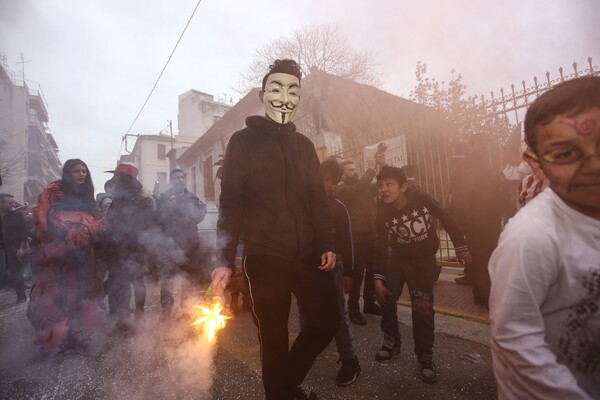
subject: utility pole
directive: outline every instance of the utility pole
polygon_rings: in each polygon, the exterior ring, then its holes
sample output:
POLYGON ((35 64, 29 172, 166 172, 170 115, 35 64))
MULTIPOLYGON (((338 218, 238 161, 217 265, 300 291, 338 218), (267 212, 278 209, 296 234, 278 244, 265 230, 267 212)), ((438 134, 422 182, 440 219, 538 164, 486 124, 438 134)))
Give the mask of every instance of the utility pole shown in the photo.
POLYGON ((169 127, 171 140, 170 144, 171 142, 171 150, 173 150, 173 143, 174 137, 173 139, 172 124, 172 120, 167 121, 169 122, 169 127))
POLYGON ((24 55, 21 51, 20 56, 21 61, 19 62, 17 62, 17 64, 21 64, 22 74, 22 80, 24 85, 26 85, 25 78, 25 63, 28 63, 32 61, 25 61, 24 59, 24 55))

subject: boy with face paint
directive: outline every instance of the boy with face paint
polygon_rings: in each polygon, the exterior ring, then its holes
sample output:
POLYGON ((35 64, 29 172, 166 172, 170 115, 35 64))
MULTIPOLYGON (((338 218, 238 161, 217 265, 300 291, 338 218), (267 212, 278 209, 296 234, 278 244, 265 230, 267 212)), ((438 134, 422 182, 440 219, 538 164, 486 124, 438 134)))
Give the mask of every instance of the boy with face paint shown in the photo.
POLYGON ((253 314, 260 338, 263 382, 267 399, 281 400, 298 399, 317 399, 316 395, 302 383, 315 359, 327 346, 337 331, 339 320, 335 285, 330 271, 335 267, 336 260, 328 202, 321 177, 319 161, 312 142, 297 131, 291 121, 298 107, 301 75, 298 65, 293 60, 276 60, 264 78, 260 96, 265 108, 265 116, 251 116, 246 119, 246 128, 234 133, 229 142, 222 171, 219 220, 217 226, 218 244, 222 248, 218 265, 212 272, 212 286, 216 295, 221 296, 234 268, 235 253, 239 238, 243 234, 244 244, 243 268, 249 283, 249 289, 253 304, 253 314), (288 322, 292 292, 303 312, 303 327, 290 349, 288 341, 288 322))
POLYGON ((564 82, 542 95, 530 106, 525 119, 525 131, 528 148, 524 156, 536 172, 550 185, 515 215, 509 222, 489 263, 492 285, 490 298, 491 344, 494 370, 498 384, 499 398, 556 398, 585 399, 600 398, 600 117, 600 77, 586 77, 564 82))

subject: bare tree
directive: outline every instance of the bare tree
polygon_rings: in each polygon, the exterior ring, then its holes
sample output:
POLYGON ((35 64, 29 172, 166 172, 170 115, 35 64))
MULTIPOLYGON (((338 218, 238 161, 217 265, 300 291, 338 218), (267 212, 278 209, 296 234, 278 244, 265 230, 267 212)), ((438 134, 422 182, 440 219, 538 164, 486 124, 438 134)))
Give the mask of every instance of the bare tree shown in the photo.
POLYGON ((375 64, 374 57, 371 53, 358 51, 349 46, 347 36, 340 33, 338 25, 312 25, 296 30, 289 35, 273 41, 255 51, 255 58, 246 72, 241 74, 240 83, 233 89, 243 95, 254 87, 260 86, 263 77, 271 63, 276 59, 288 58, 297 61, 306 76, 309 72, 310 68, 314 67, 331 74, 374 86, 380 86, 380 81, 374 70, 375 64))
POLYGON ((465 97, 467 87, 462 82, 462 74, 452 70, 452 79, 447 83, 426 76, 427 64, 418 61, 415 74, 417 83, 409 95, 409 99, 418 103, 428 106, 444 113, 449 122, 456 127, 456 132, 459 139, 463 139, 471 134, 480 133, 487 134, 497 143, 503 143, 508 137, 513 128, 505 115, 493 112, 487 108, 475 97, 465 97))

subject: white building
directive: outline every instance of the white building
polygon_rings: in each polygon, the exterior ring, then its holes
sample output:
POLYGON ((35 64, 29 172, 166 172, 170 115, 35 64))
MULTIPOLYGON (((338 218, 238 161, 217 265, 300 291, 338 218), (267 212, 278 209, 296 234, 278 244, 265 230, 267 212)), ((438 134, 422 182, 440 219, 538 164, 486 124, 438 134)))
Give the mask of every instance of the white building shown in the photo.
POLYGON ((2 177, 3 184, 0 192, 13 194, 18 202, 37 203, 38 198, 44 188, 51 182, 60 178, 61 172, 61 165, 58 155, 58 147, 48 128, 48 114, 42 91, 30 89, 24 81, 11 76, 3 58, 0 67, 0 173, 2 177))
POLYGON ((231 106, 215 101, 213 95, 208 94, 192 89, 180 95, 179 100, 178 126, 179 134, 199 138, 217 121, 231 108, 231 106))
MULTIPOLYGON (((121 157, 120 162, 133 165, 139 169, 138 179, 143 185, 145 194, 160 193, 166 189, 168 184, 169 172, 181 166, 176 161, 193 143, 203 136, 205 132, 229 110, 231 106, 214 101, 214 96, 191 89, 179 96, 178 130, 179 134, 173 136, 164 134, 152 135, 138 135, 134 146, 130 153, 121 157)), ((187 177, 187 186, 189 190, 197 194, 198 170, 191 168, 185 170, 187 177)))
POLYGON ((169 172, 176 167, 172 162, 170 155, 184 151, 193 144, 196 138, 177 135, 172 137, 169 135, 160 134, 156 135, 139 135, 130 154, 125 155, 120 157, 120 162, 135 166, 139 171, 138 180, 142 183, 145 193, 149 195, 156 192, 160 193, 167 188, 168 182, 169 172))

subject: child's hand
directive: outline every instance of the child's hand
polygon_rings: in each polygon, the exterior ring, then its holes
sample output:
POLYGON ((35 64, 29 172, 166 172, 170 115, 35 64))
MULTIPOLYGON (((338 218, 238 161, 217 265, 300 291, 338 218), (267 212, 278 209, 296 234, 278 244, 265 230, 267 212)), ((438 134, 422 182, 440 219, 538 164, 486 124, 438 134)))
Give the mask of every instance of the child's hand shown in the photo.
POLYGON ((386 304, 387 304, 392 296, 392 293, 384 286, 383 281, 379 280, 375 280, 374 285, 375 294, 377 301, 381 307, 382 306, 386 304))

